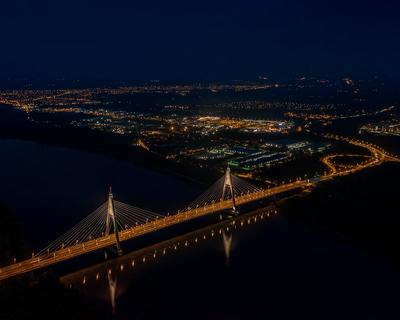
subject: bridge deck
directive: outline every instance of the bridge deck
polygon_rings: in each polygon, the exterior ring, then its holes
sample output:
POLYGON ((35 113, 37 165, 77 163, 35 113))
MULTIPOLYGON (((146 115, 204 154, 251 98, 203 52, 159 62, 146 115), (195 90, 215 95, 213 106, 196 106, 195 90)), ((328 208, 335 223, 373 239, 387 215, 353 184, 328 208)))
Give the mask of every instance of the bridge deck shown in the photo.
MULTIPOLYGON (((52 253, 36 257, 13 264, 0 269, 0 280, 6 279, 12 277, 61 262, 91 252, 114 245, 116 242, 115 233, 110 235, 95 239, 90 240, 70 247, 58 250, 52 253)), ((218 212, 227 209, 232 208, 232 200, 226 200, 214 204, 192 209, 175 214, 167 216, 151 222, 125 230, 118 231, 121 242, 135 238, 165 228, 184 222, 203 216, 218 212)), ((236 197, 236 202, 238 206, 281 193, 310 185, 308 181, 297 181, 292 183, 286 184, 269 189, 261 190, 257 192, 236 197)))
MULTIPOLYGON (((368 149, 371 154, 371 161, 362 165, 358 165, 349 169, 339 171, 332 165, 328 163, 331 172, 323 176, 314 178, 309 181, 305 180, 301 180, 264 190, 236 197, 236 204, 241 205, 254 201, 298 188, 303 188, 319 182, 330 179, 337 176, 342 176, 350 174, 372 166, 378 165, 385 161, 391 161, 400 162, 400 159, 396 156, 388 154, 382 149, 378 147, 364 142, 342 137, 330 135, 324 137, 338 140, 342 140, 354 145, 368 149)), ((0 280, 5 279, 48 266, 94 251, 114 245, 116 242, 115 234, 110 235, 87 241, 76 245, 47 254, 36 257, 7 266, 0 269, 0 280)), ((119 236, 121 242, 190 220, 224 210, 232 207, 232 200, 226 200, 214 204, 187 210, 174 215, 170 215, 148 223, 125 230, 119 231, 119 236)))

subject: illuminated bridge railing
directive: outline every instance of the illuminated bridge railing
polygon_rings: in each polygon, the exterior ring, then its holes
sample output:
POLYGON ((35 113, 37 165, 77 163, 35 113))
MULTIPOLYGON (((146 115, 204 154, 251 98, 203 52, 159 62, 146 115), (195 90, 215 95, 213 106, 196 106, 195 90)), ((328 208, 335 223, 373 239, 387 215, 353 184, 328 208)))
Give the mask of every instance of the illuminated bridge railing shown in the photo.
MULTIPOLYGON (((253 192, 248 192, 235 197, 229 196, 223 200, 202 206, 198 206, 194 208, 189 207, 184 210, 174 214, 164 216, 155 214, 117 202, 116 208, 135 208, 130 210, 135 210, 135 214, 144 212, 152 216, 151 220, 142 218, 141 224, 131 224, 128 228, 119 221, 115 221, 116 228, 117 232, 104 235, 78 243, 63 247, 57 244, 58 248, 55 251, 43 250, 37 255, 29 259, 1 268, 0 269, 0 280, 42 268, 98 250, 112 246, 117 243, 125 241, 147 234, 206 215, 232 208, 234 201, 237 206, 281 193, 290 190, 303 187, 310 184, 308 181, 302 180, 297 181, 272 188, 266 189, 255 188, 253 192)), ((114 212, 113 202, 111 192, 110 194, 107 217, 111 214, 118 215, 118 210, 114 212)), ((97 210, 96 214, 104 218, 102 211, 97 210)), ((129 216, 125 215, 123 221, 128 221, 129 216)), ((106 205, 99 207, 104 209, 106 205)), ((235 178, 231 180, 237 181, 235 178)))
MULTIPOLYGON (((4 279, 13 276, 49 266, 57 263, 77 257, 84 254, 115 245, 116 241, 116 234, 109 234, 109 235, 90 240, 62 249, 60 249, 49 254, 45 253, 27 260, 2 268, 0 272, 0 279, 4 279)), ((223 201, 205 206, 186 210, 175 214, 166 216, 147 223, 124 230, 118 232, 119 238, 121 242, 128 240, 147 234, 206 215, 232 208, 232 199, 228 199, 223 201)), ((269 189, 260 190, 256 192, 238 196, 236 200, 237 205, 241 205, 283 192, 297 188, 303 187, 309 183, 306 181, 297 181, 290 184, 284 185, 269 189)))
POLYGON ((113 200, 111 189, 108 201, 93 212, 70 230, 71 234, 66 233, 32 258, 0 268, 0 280, 55 264, 91 252, 114 245, 119 247, 119 243, 143 235, 199 217, 228 209, 233 209, 237 206, 298 188, 302 188, 338 176, 350 174, 367 167, 377 165, 385 161, 399 161, 398 157, 384 152, 381 148, 361 141, 335 136, 325 136, 329 138, 343 140, 355 145, 369 149, 372 155, 371 161, 356 167, 316 177, 309 180, 299 180, 268 189, 260 189, 237 177, 230 174, 229 167, 224 176, 193 202, 184 210, 172 215, 163 216, 113 200), (76 230, 80 230, 79 237, 73 238, 77 235, 76 230), (90 234, 88 239, 88 229, 90 234))

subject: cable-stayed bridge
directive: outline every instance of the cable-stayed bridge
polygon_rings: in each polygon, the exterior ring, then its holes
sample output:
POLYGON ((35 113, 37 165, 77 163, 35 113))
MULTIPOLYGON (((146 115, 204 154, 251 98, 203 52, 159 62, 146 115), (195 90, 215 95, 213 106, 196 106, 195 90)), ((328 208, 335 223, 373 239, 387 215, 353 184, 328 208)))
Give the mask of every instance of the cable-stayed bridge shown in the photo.
POLYGON ((111 188, 106 202, 65 233, 29 259, 4 267, 0 269, 0 280, 8 278, 45 267, 67 260, 104 248, 115 246, 119 254, 122 254, 121 242, 187 221, 224 210, 229 210, 232 214, 236 214, 238 206, 294 189, 304 187, 310 184, 310 181, 297 180, 293 182, 272 188, 264 189, 255 186, 231 174, 229 167, 223 176, 186 208, 174 214, 161 215, 126 204, 115 200, 111 188))
POLYGON ((114 200, 111 189, 107 201, 68 231, 62 235, 38 253, 29 259, 0 268, 0 280, 5 279, 71 259, 100 249, 116 245, 117 253, 122 255, 121 242, 187 221, 224 210, 230 210, 231 214, 236 214, 238 206, 299 188, 304 188, 335 177, 351 174, 366 168, 378 165, 386 161, 400 162, 400 159, 396 156, 389 154, 379 147, 362 141, 331 135, 326 138, 345 141, 351 144, 368 149, 371 155, 367 156, 367 160, 354 166, 342 168, 334 164, 329 156, 322 160, 331 171, 323 175, 307 180, 298 179, 272 188, 263 189, 255 186, 231 174, 229 167, 224 175, 185 209, 174 214, 161 215, 114 200))

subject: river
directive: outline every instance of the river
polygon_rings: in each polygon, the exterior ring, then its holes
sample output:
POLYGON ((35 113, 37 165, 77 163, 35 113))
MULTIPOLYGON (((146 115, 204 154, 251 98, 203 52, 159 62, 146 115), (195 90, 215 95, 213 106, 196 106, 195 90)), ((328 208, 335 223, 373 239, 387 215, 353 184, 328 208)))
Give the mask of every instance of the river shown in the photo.
MULTIPOLYGON (((110 315, 117 319, 135 318, 158 319, 162 317, 180 319, 306 318, 311 319, 385 319, 400 318, 397 306, 400 283, 399 271, 384 261, 366 255, 345 244, 286 219, 268 207, 232 220, 228 220, 159 244, 142 249, 71 274, 63 274, 61 279, 67 286, 71 285, 95 301, 107 304, 110 315)), ((16 140, 0 140, 1 168, 0 199, 11 207, 22 225, 27 242, 36 251, 82 218, 107 199, 108 186, 112 184, 115 197, 121 201, 147 209, 163 212, 182 207, 202 191, 194 186, 176 178, 146 170, 123 161, 75 150, 44 146, 36 143, 16 140)))

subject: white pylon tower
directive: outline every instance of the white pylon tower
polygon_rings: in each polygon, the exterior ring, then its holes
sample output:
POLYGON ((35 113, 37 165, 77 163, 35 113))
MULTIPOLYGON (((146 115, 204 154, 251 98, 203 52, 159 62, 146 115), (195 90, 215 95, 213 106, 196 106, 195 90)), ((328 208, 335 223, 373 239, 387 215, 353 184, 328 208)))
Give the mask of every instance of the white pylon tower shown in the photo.
POLYGON ((236 203, 235 196, 233 188, 231 174, 230 167, 228 166, 226 170, 223 188, 222 196, 222 200, 226 199, 225 198, 226 192, 228 189, 230 193, 232 198, 232 208, 233 212, 237 212, 236 209, 236 203))
POLYGON ((116 215, 114 205, 112 190, 110 186, 108 200, 108 205, 106 223, 106 235, 110 235, 111 223, 112 223, 116 240, 116 245, 118 253, 118 255, 122 255, 122 250, 120 246, 120 241, 119 237, 118 226, 116 222, 116 215))

